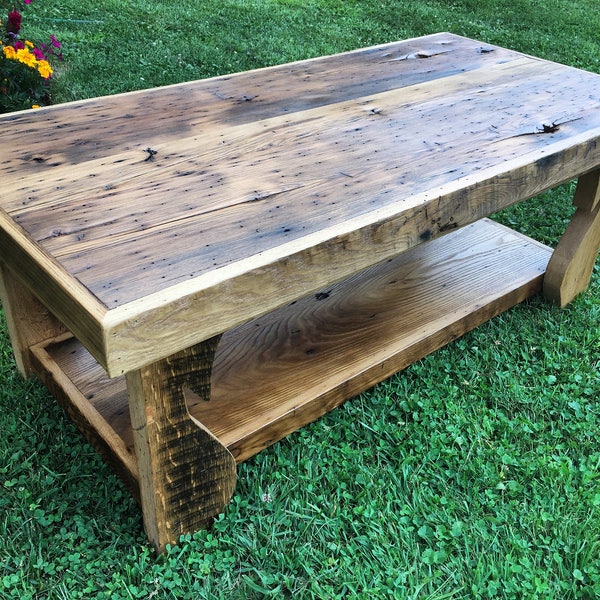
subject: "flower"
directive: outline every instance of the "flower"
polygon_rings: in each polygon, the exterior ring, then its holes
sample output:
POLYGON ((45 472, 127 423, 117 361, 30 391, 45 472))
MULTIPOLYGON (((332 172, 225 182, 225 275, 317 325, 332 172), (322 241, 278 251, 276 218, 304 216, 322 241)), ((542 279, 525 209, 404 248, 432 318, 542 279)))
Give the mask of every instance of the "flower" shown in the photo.
POLYGON ((53 71, 48 61, 44 60, 37 61, 37 69, 41 77, 45 79, 49 79, 53 72, 53 71))
POLYGON ((8 20, 6 28, 9 35, 12 34, 16 36, 19 32, 21 28, 22 18, 21 14, 15 9, 8 14, 8 20))
POLYGON ((50 41, 37 47, 32 41, 20 38, 23 18, 17 7, 21 8, 25 5, 29 5, 32 0, 12 0, 10 4, 15 7, 9 11, 6 21, 0 19, 0 113, 27 108, 39 107, 49 102, 49 92, 53 69, 50 61, 54 59, 62 60, 61 45, 58 39, 54 35, 50 35, 50 41))
POLYGON ((16 59, 16 52, 13 46, 5 46, 4 48, 3 46, 3 51, 4 55, 7 59, 12 60, 16 59))

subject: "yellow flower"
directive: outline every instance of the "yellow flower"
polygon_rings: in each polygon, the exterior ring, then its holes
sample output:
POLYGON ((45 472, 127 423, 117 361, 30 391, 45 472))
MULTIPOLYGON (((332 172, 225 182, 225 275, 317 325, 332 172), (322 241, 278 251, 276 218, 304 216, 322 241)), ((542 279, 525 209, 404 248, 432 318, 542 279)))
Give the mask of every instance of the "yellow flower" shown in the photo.
POLYGON ((34 55, 30 53, 30 52, 27 48, 23 48, 16 51, 16 56, 18 61, 30 67, 35 68, 37 61, 34 55))
POLYGON ((30 48, 33 48, 34 46, 34 44, 30 41, 27 40, 24 43, 26 44, 24 45, 30 48))
POLYGON ((37 66, 38 71, 43 78, 46 79, 50 77, 53 71, 49 63, 45 60, 42 60, 38 61, 37 66))
POLYGON ((40 105, 38 104, 32 104, 31 108, 34 109, 40 108, 40 105))
POLYGON ((16 53, 15 49, 11 46, 6 46, 2 49, 4 54, 7 59, 16 59, 16 53))

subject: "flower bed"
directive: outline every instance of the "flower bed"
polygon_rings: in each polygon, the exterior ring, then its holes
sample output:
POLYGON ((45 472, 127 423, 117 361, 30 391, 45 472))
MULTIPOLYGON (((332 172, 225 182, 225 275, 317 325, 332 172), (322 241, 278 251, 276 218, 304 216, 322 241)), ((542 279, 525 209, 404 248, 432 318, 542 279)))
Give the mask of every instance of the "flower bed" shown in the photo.
MULTIPOLYGON (((13 5, 8 11, 6 22, 0 21, 0 113, 4 113, 24 109, 37 108, 50 102, 50 87, 53 71, 50 60, 55 59, 62 60, 61 45, 53 34, 48 43, 37 46, 27 39, 22 40, 20 36, 23 16, 17 6, 13 5)), ((25 5, 31 4, 31 0, 23 0, 25 5)))

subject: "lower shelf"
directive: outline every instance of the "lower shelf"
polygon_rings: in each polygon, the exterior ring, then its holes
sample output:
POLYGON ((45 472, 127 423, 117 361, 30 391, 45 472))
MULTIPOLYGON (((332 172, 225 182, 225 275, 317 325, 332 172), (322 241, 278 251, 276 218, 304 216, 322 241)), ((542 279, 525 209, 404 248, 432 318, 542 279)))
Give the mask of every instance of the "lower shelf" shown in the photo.
MULTIPOLYGON (((188 403, 189 412, 206 427, 230 450, 239 463, 343 402, 541 290, 543 277, 552 249, 485 218, 476 223, 419 246, 395 258, 230 331, 222 336, 213 369, 211 401, 193 400, 188 403)), ((38 374, 91 441, 135 490, 137 475, 124 377, 111 380, 77 340, 67 335, 31 348, 38 374)))

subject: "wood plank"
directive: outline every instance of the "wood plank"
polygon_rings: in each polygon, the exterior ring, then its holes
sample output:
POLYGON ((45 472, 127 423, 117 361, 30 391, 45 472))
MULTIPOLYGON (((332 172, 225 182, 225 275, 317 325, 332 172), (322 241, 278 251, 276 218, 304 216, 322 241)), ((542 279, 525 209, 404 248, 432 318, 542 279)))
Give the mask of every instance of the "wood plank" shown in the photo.
MULTIPOLYGON (((142 146, 105 146, 96 154, 69 150, 69 156, 13 157, 1 166, 10 192, 1 201, 12 214, 1 214, 0 246, 10 264, 23 264, 28 286, 43 280, 44 303, 73 329, 112 376, 126 372, 219 333, 415 245, 561 183, 600 164, 600 78, 592 74, 498 49, 482 53, 479 43, 446 35, 253 74, 260 86, 290 70, 299 85, 292 109, 282 99, 283 87, 247 102, 249 113, 243 118, 234 93, 247 92, 248 74, 193 84, 213 96, 223 112, 185 112, 191 128, 167 129, 151 141, 161 150, 154 161, 146 161, 142 146), (366 66, 348 78, 349 84, 329 97, 320 86, 341 83, 341 65, 363 61, 366 66), (375 75, 373 87, 354 87, 371 72, 375 75), (230 86, 223 106, 214 85, 230 86), (262 290, 273 290, 268 298, 257 298, 262 290), (171 317, 171 327, 166 331, 164 320, 171 317), (544 133, 547 123, 559 126, 544 133)), ((129 127, 130 113, 119 115, 113 98, 64 107, 64 114, 81 123, 87 107, 96 107, 104 120, 104 137, 115 127, 129 127)), ((36 116, 6 121, 31 133, 36 116)), ((78 138, 66 122, 63 141, 68 145, 78 138)), ((167 106, 154 105, 153 111, 169 108, 175 89, 166 89, 167 106)))
MULTIPOLYGON (((589 106, 574 108, 570 100, 537 102, 535 116, 522 109, 505 110, 498 116, 497 102, 507 102, 495 89, 508 77, 517 73, 527 82, 526 93, 532 96, 536 87, 555 84, 568 85, 563 74, 547 63, 540 66, 522 58, 489 71, 457 75, 448 79, 444 87, 428 85, 388 92, 349 103, 330 105, 295 115, 296 120, 280 117, 238 127, 225 126, 215 135, 180 139, 174 144, 156 147, 161 153, 153 164, 145 161, 146 154, 130 151, 85 164, 85 172, 70 165, 7 185, 7 196, 15 200, 5 203, 6 210, 34 238, 57 257, 76 255, 80 270, 89 270, 89 257, 105 247, 108 252, 133 239, 137 248, 142 237, 152 238, 157 229, 170 234, 186 226, 190 231, 201 232, 210 244, 224 235, 240 237, 240 228, 223 225, 250 216, 248 202, 271 219, 276 216, 275 206, 288 203, 295 214, 302 197, 313 195, 311 215, 329 211, 354 214, 362 207, 355 194, 348 193, 345 203, 314 203, 314 194, 333 196, 333 190, 359 192, 358 183, 374 196, 383 185, 366 178, 367 171, 400 187, 405 199, 476 169, 484 169, 504 158, 506 150, 526 152, 536 150, 556 140, 557 136, 521 136, 562 114, 570 113, 561 134, 577 132, 583 113, 590 124, 589 106), (469 96, 475 86, 477 96, 469 99, 469 109, 481 116, 473 123, 464 114, 465 94, 469 96), (433 158, 450 166, 462 162, 455 170, 431 165, 433 158), (418 137, 410 133, 415 122, 421 122, 418 137), (213 235, 207 222, 225 230, 213 235), (314 165, 307 169, 305 155, 314 159, 314 165), (427 169, 429 179, 416 177, 427 169), (467 147, 476 148, 476 154, 466 152, 467 147), (349 183, 349 175, 361 181, 349 183), (381 141, 374 149, 373 138, 381 141), (401 162, 402 176, 396 171, 401 162), (273 170, 273 161, 281 163, 273 170)), ((182 230, 171 242, 185 247, 190 237, 182 230)), ((243 231, 251 245, 257 244, 252 231, 243 231)))
POLYGON ((542 276, 551 250, 486 220, 427 244, 289 306, 246 325, 224 336, 222 350, 215 361, 213 378, 214 394, 211 403, 199 402, 189 408, 199 420, 214 423, 213 428, 239 460, 243 460, 297 428, 423 357, 541 289, 542 276), (250 403, 239 400, 249 397, 250 403))
POLYGON ((159 349, 167 352, 183 345, 195 343, 288 303, 305 294, 341 280, 360 270, 394 256, 424 241, 465 225, 524 198, 566 181, 588 160, 600 160, 600 145, 590 144, 584 134, 579 145, 572 138, 557 152, 531 164, 522 158, 502 164, 502 170, 462 178, 431 193, 424 193, 414 209, 398 213, 395 206, 386 207, 319 231, 198 277, 111 310, 104 319, 109 373, 114 376, 145 360, 151 360, 159 349), (162 324, 169 319, 169 329, 162 324))
POLYGON ((600 169, 580 176, 577 186, 573 203, 577 208, 576 212, 559 242, 551 258, 544 281, 544 293, 547 298, 563 308, 588 287, 600 245, 600 169))
MULTIPOLYGON (((244 460, 293 430, 325 413, 344 400, 355 395, 541 289, 543 273, 551 253, 549 248, 487 220, 483 220, 460 231, 421 246, 337 285, 332 286, 225 334, 218 348, 212 374, 212 396, 210 402, 192 395, 188 397, 188 410, 228 447, 238 461, 244 460)), ((85 349, 72 340, 47 349, 70 380, 82 387, 96 409, 102 413, 133 453, 124 377, 109 380, 85 349)))
POLYGON ((191 392, 200 397, 209 397, 211 368, 218 338, 214 338, 126 376, 132 429, 139 474, 139 483, 145 529, 151 542, 162 552, 168 544, 177 544, 181 535, 208 527, 229 502, 233 494, 236 481, 236 464, 234 458, 206 427, 192 418, 186 409, 186 395, 191 392))
POLYGON ((5 315, 13 352, 18 369, 22 376, 29 377, 32 373, 32 367, 29 352, 29 348, 33 345, 65 332, 65 328, 15 275, 0 260, 0 302, 5 315))
MULTIPOLYGON (((214 135, 182 139, 170 147, 156 146, 161 153, 155 164, 148 163, 139 152, 120 153, 106 160, 86 163, 84 172, 68 166, 19 183, 7 196, 15 198, 11 217, 76 275, 86 280, 109 307, 117 294, 122 303, 139 288, 132 284, 132 275, 153 280, 154 290, 222 265, 224 255, 229 262, 323 227, 325 217, 332 223, 402 199, 407 204, 415 196, 476 171, 483 171, 519 153, 538 152, 563 136, 575 134, 582 123, 592 124, 589 106, 574 107, 570 98, 540 100, 535 92, 554 84, 569 87, 563 72, 554 65, 523 59, 480 72, 456 75, 444 81, 386 93, 353 102, 327 106, 298 114, 293 122, 286 116, 237 127, 225 127, 214 135), (569 119, 558 136, 520 136, 568 113, 569 119), (523 90, 506 84, 517 77, 527 81, 528 104, 498 114, 497 104, 510 102, 518 107, 523 90), (101 256, 117 252, 123 259, 116 274, 113 261, 103 261, 101 256), (465 107, 479 116, 475 123, 465 115, 465 107), (125 288, 108 297, 105 288, 112 289, 125 288), (249 226, 260 220, 260 225, 256 230, 249 226), (502 95, 496 89, 508 85, 502 95)), ((596 116, 600 128, 600 109, 596 116)))
MULTIPOLYGON (((71 335, 62 337, 51 338, 30 348, 37 366, 36 371, 85 436, 96 449, 102 449, 102 455, 110 465, 127 464, 136 464, 135 454, 125 377, 109 378, 104 370, 94 358, 76 338, 71 335), (88 403, 95 411, 83 421, 77 417, 77 413, 71 410, 70 403, 76 406, 88 403), (119 437, 115 444, 112 433, 103 435, 106 425, 119 437)), ((137 467, 125 470, 125 476, 115 467, 117 473, 135 493, 135 497, 139 499, 137 467), (127 474, 127 470, 134 476, 132 481, 127 474), (134 479, 136 485, 130 485, 134 479)))
MULTIPOLYGON (((3 261, 26 287, 35 291, 34 295, 57 319, 80 339, 99 362, 106 366, 103 321, 107 310, 93 294, 76 279, 66 272, 56 260, 41 248, 0 208, 0 255, 3 261)), ((28 306, 23 310, 35 309, 28 306)))
POLYGON ((30 113, 2 116, 3 130, 10 141, 17 132, 23 148, 36 150, 16 154, 12 146, 5 153, 2 145, 2 177, 24 169, 34 172, 51 169, 57 164, 75 164, 110 155, 125 148, 135 148, 139 151, 158 140, 174 140, 193 135, 201 135, 208 129, 231 123, 242 123, 307 109, 329 102, 333 103, 425 81, 466 70, 472 70, 512 59, 519 54, 512 51, 445 33, 350 51, 344 54, 317 58, 204 80, 80 101, 42 109, 45 118, 33 118, 30 113), (55 142, 59 137, 63 142, 59 148, 55 142), (435 65, 431 65, 430 57, 436 57, 435 65), (101 122, 103 135, 98 135, 101 122), (160 127, 151 127, 160 120, 160 127))
POLYGON ((32 367, 63 409, 100 455, 106 461, 139 501, 139 474, 136 460, 132 450, 131 422, 127 414, 129 434, 122 437, 123 432, 113 427, 114 415, 99 412, 99 408, 109 405, 117 411, 123 409, 128 413, 127 395, 124 389, 124 382, 108 380, 104 371, 87 351, 81 352, 83 346, 68 333, 34 345, 31 349, 32 367), (103 397, 103 402, 96 405, 92 402, 95 394, 103 397), (86 392, 85 388, 95 384, 94 392, 86 392), (78 355, 85 354, 85 361, 77 361, 78 355), (88 365, 92 367, 81 373, 80 371, 88 365))

